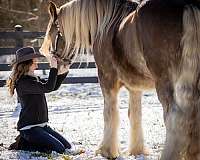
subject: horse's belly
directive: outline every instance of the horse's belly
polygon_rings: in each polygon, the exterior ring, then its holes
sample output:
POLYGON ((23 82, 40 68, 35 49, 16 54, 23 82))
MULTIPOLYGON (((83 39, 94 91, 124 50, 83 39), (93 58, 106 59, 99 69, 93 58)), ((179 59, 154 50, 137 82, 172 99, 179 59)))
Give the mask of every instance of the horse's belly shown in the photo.
POLYGON ((137 72, 133 73, 134 72, 129 73, 128 70, 123 70, 125 71, 118 72, 118 75, 120 80, 127 88, 135 90, 147 90, 155 88, 155 83, 153 78, 149 71, 140 73, 138 74, 137 72))

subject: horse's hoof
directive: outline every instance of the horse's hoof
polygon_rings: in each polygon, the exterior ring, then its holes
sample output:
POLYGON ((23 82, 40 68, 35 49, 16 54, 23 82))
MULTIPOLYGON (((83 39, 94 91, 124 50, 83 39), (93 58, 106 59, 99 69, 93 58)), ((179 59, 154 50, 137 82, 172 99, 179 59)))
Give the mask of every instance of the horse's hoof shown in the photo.
POLYGON ((121 153, 121 155, 126 157, 130 155, 128 150, 126 149, 124 149, 121 153))
POLYGON ((96 153, 95 151, 96 155, 100 154, 100 155, 109 159, 117 159, 115 158, 119 157, 119 151, 118 150, 110 152, 112 151, 110 151, 111 149, 101 146, 97 151, 96 149, 96 153))
POLYGON ((142 154, 146 156, 151 155, 153 152, 150 148, 146 147, 141 148, 143 149, 139 148, 130 149, 128 152, 129 155, 138 155, 142 154))

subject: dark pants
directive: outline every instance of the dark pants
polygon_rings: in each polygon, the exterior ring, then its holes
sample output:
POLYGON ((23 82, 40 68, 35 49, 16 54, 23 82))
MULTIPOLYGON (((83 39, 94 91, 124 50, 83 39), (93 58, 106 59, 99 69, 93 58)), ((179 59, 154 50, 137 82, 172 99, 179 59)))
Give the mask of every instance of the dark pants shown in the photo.
POLYGON ((44 126, 46 127, 34 127, 30 129, 26 130, 24 130, 20 131, 20 134, 22 137, 23 138, 31 144, 33 144, 34 148, 39 151, 45 152, 46 151, 55 151, 59 153, 63 153, 65 150, 66 149, 70 149, 71 147, 70 143, 62 136, 58 133, 52 129, 48 126, 44 126))

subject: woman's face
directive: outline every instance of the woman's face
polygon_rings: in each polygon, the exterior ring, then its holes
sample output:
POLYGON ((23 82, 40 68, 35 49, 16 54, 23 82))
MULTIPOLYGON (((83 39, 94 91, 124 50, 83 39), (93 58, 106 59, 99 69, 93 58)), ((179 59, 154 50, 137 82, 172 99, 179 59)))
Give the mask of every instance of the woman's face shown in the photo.
POLYGON ((38 62, 37 58, 33 58, 33 62, 29 69, 30 72, 34 72, 38 67, 38 62))

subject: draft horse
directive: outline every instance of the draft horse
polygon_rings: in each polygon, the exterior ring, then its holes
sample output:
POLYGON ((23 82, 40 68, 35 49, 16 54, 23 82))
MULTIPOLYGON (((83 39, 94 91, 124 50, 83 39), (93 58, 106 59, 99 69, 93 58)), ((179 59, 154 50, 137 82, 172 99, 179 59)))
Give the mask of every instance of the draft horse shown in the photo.
POLYGON ((128 114, 130 121, 130 137, 129 154, 140 154, 145 152, 141 119, 141 99, 142 91, 147 89, 156 88, 158 97, 163 107, 164 119, 166 127, 166 143, 161 158, 163 160, 200 160, 200 80, 200 17, 199 2, 194 0, 153 0, 143 1, 136 9, 137 3, 127 0, 73 0, 58 8, 54 3, 50 3, 49 9, 50 15, 50 19, 45 38, 40 51, 47 56, 53 52, 64 62, 74 58, 79 53, 93 53, 98 69, 98 74, 102 91, 104 98, 104 136, 98 151, 104 156, 112 158, 119 156, 118 132, 119 120, 119 110, 117 106, 117 95, 120 88, 125 85, 129 92, 129 103, 128 114))

